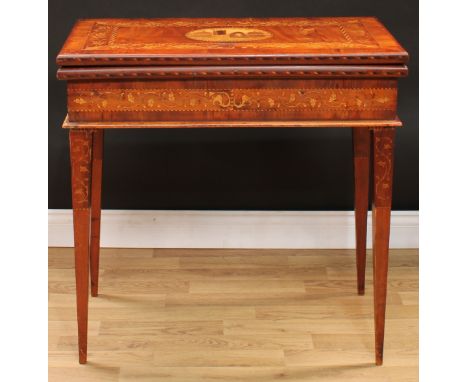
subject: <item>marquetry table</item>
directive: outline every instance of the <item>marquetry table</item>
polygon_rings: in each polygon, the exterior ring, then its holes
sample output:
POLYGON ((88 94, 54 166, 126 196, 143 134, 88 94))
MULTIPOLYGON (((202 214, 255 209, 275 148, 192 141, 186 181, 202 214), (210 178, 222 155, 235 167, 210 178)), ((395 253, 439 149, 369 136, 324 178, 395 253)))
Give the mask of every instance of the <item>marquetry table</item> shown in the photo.
POLYGON ((265 128, 264 133, 268 135, 268 128, 325 128, 346 127, 352 129, 354 152, 357 292, 364 295, 366 252, 366 233, 370 178, 373 192, 372 203, 375 345, 376 365, 382 365, 386 299, 395 129, 402 125, 397 116, 397 79, 407 75, 408 54, 377 19, 370 17, 345 18, 198 19, 103 19, 81 20, 76 23, 57 58, 58 78, 67 81, 68 111, 63 127, 69 130, 72 179, 72 195, 74 230, 79 362, 86 363, 89 283, 91 278, 91 296, 98 296, 98 281, 101 203, 101 188, 104 130, 120 129, 177 128, 265 128))

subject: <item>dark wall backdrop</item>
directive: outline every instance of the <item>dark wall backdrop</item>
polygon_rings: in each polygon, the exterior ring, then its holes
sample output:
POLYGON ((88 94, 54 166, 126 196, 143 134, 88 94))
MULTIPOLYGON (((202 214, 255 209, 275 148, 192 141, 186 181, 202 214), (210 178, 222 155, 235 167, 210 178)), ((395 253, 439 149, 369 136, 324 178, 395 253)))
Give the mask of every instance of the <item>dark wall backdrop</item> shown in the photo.
MULTIPOLYGON (((191 209, 344 210, 353 208, 353 185, 351 132, 347 129, 236 129, 115 131, 105 135, 103 191, 103 209, 191 209)), ((71 208, 68 142, 67 132, 59 128, 66 113, 66 90, 64 82, 56 80, 55 58, 76 19, 80 18, 121 17, 218 17, 377 16, 410 53, 410 76, 400 81, 399 114, 405 126, 397 132, 394 198, 394 209, 417 210, 418 204, 418 0, 320 0, 240 0, 232 1, 184 0, 157 1, 143 0, 83 0, 77 1, 49 0, 49 208, 71 208)))

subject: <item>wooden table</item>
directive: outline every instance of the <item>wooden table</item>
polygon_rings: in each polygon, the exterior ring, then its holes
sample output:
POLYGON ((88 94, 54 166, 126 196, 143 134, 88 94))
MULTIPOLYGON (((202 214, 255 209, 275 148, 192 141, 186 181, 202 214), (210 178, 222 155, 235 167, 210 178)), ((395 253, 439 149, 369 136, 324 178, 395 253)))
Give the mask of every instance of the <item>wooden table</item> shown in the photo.
POLYGON ((382 364, 383 354, 395 130, 401 123, 397 116, 397 79, 407 75, 407 53, 375 17, 357 18, 209 19, 99 19, 78 21, 57 58, 59 79, 67 80, 68 115, 62 127, 69 129, 71 161, 79 354, 79 363, 86 363, 89 283, 91 278, 91 296, 98 296, 103 134, 105 129, 188 128, 266 128, 283 127, 324 128, 347 127, 352 129, 354 150, 357 292, 364 295, 366 254, 366 231, 370 178, 373 192, 372 207, 374 286, 375 356, 377 366, 382 364))

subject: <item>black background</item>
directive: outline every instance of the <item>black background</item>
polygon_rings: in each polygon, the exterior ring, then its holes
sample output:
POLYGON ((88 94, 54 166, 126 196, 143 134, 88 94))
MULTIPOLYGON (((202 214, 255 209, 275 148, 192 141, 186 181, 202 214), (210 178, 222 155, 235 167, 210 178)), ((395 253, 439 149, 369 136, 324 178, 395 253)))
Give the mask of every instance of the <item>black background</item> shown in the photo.
MULTIPOLYGON (((105 135, 103 190, 103 209, 147 209, 348 210, 353 208, 353 181, 351 132, 347 129, 205 129, 113 131, 105 135)), ((377 16, 410 54, 410 77, 400 80, 399 103, 399 115, 405 126, 397 132, 394 189, 394 210, 418 210, 418 2, 405 0, 378 1, 372 0, 324 0, 320 1, 294 0, 238 0, 234 1, 178 0, 163 1, 133 0, 104 1, 94 0, 65 1, 49 0, 49 208, 71 208, 68 136, 60 127, 66 112, 66 82, 56 80, 55 58, 74 23, 78 18, 133 17, 265 17, 377 16)))

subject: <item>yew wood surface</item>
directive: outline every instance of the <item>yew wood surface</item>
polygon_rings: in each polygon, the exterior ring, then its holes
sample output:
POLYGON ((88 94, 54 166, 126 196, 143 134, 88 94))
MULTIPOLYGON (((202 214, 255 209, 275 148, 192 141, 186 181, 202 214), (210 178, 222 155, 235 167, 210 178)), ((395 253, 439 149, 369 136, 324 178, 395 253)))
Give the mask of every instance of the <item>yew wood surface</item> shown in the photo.
POLYGON ((72 130, 69 135, 70 143, 71 172, 72 184, 73 225, 74 229, 75 265, 76 297, 78 330, 78 339, 79 363, 86 363, 87 359, 88 312, 89 287, 90 225, 91 217, 90 208, 92 148, 92 138, 93 132, 86 130, 72 130))
MULTIPOLYGON (((375 340, 375 359, 377 365, 382 365, 383 357, 387 286, 388 258, 392 193, 393 163, 395 127, 379 127, 370 125, 367 129, 357 128, 353 130, 354 149, 356 205, 356 225, 358 293, 364 294, 365 255, 364 251, 366 239, 365 220, 367 209, 368 180, 370 159, 370 137, 372 137, 373 191, 373 216, 372 221, 373 237, 374 304, 375 340)), ((100 193, 102 175, 103 143, 103 130, 77 129, 69 129, 72 178, 73 220, 75 244, 75 266, 78 330, 79 363, 87 363, 87 343, 89 272, 91 272, 92 286, 92 295, 97 296, 99 268, 100 193), (95 175, 96 181, 92 180, 95 175)))
POLYGON ((372 17, 344 17, 337 18, 207 19, 95 19, 78 21, 69 36, 57 58, 59 79, 67 80, 69 118, 71 122, 120 122, 221 121, 360 120, 396 120, 397 78, 407 75, 407 54, 380 22, 372 17))
POLYGON ((78 365, 73 248, 50 248, 49 256, 49 382, 88 382, 92 381, 121 382, 175 382, 238 381, 403 382, 418 382, 418 250, 390 250, 385 356, 384 366, 374 366, 372 258, 369 251, 366 274, 369 284, 364 296, 357 295, 354 250, 313 250, 159 249, 102 249, 100 296, 90 300, 89 323, 89 360, 86 366, 78 365))
POLYGON ((176 122, 172 121, 162 122, 155 121, 147 122, 71 122, 67 115, 62 126, 65 129, 89 129, 93 130, 108 129, 142 129, 165 128, 361 128, 368 129, 371 125, 375 127, 402 127, 402 123, 398 118, 391 120, 360 120, 338 121, 327 120, 281 121, 180 121, 176 122))
POLYGON ((93 131, 92 162, 92 172, 91 195, 91 214, 90 265, 91 287, 91 294, 94 298, 98 295, 99 261, 100 243, 101 209, 102 174, 103 150, 104 131, 102 130, 93 131))
POLYGON ((196 79, 179 81, 151 80, 132 80, 68 81, 68 111, 70 121, 94 122, 99 121, 221 121, 225 120, 238 121, 327 120, 331 121, 354 120, 390 120, 396 118, 397 100, 397 81, 393 79, 313 79, 305 80, 283 79, 247 79, 213 80, 196 79))
POLYGON ((275 64, 342 64, 406 63, 408 56, 406 52, 379 21, 372 17, 342 17, 338 18, 277 18, 255 19, 251 18, 237 19, 228 18, 218 19, 98 19, 78 20, 57 59, 57 64, 64 66, 94 66, 151 65, 160 64, 164 65, 275 64))
POLYGON ((408 69, 406 65, 310 65, 252 66, 237 65, 239 66, 144 66, 112 67, 63 67, 58 69, 57 78, 61 80, 80 80, 85 79, 89 80, 141 78, 142 79, 191 79, 200 77, 205 79, 216 78, 220 79, 235 78, 241 79, 246 78, 286 78, 290 79, 301 78, 395 78, 408 76, 408 69))
POLYGON ((375 332, 375 353, 377 365, 382 365, 383 360, 386 305, 387 285, 389 254, 390 223, 391 215, 392 192, 394 159, 394 152, 395 128, 376 128, 372 130, 373 174, 373 194, 372 217, 372 237, 374 284, 374 310, 375 332))
MULTIPOLYGON (((407 74, 407 54, 384 27, 374 18, 346 18, 242 19, 115 19, 81 20, 76 24, 56 60, 60 66, 58 77, 67 80, 68 116, 63 127, 69 128, 72 172, 72 187, 75 245, 75 267, 80 363, 87 363, 87 349, 89 274, 91 272, 91 294, 97 297, 99 269, 100 202, 103 150, 103 129, 134 128, 285 127, 353 127, 354 142, 357 282, 359 295, 364 293, 366 255, 365 250, 369 176, 372 168, 373 235, 375 362, 381 366, 383 358, 393 165, 395 127, 402 126, 397 116, 397 79, 407 74)), ((236 334, 236 326, 224 325, 222 333, 236 334)), ((308 355, 306 351, 292 358, 301 364, 308 355)), ((206 286, 195 283, 192 291, 204 293, 206 286)), ((291 284, 291 290, 301 291, 301 282, 291 284)), ((251 284, 249 290, 264 287, 268 284, 251 284)), ((169 359, 167 354, 158 353, 156 358, 169 359)), ((272 293, 278 286, 273 283, 268 290, 272 293)), ((187 283, 178 285, 184 290, 187 283)))
POLYGON ((356 244, 356 258, 357 280, 357 286, 358 294, 363 295, 365 288, 366 247, 367 239, 367 221, 369 202, 369 174, 371 160, 370 156, 371 132, 369 129, 365 129, 353 128, 354 167, 355 187, 354 197, 356 244))

